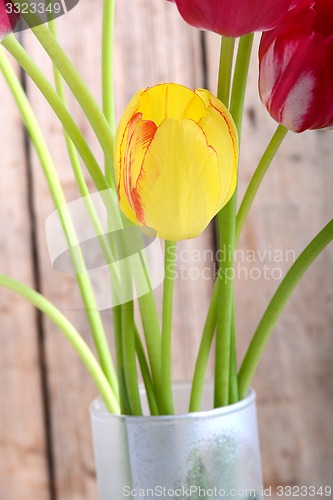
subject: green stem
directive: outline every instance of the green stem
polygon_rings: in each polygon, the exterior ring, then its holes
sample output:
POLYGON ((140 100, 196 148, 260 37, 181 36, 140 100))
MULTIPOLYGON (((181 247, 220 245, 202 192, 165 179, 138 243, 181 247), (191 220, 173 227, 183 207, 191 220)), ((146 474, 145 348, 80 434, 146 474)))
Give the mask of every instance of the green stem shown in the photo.
MULTIPOLYGON (((23 9, 22 16, 29 26, 41 45, 57 68, 71 90, 75 98, 81 107, 93 129, 107 159, 112 175, 112 180, 114 180, 113 163, 113 150, 114 138, 106 118, 94 98, 92 94, 68 56, 54 37, 46 24, 39 24, 37 15, 32 13, 25 14, 23 9)), ((17 0, 18 3, 24 6, 24 0, 17 0)))
POLYGON ((230 110, 235 122, 238 131, 239 145, 241 141, 241 135, 246 88, 251 54, 253 45, 254 33, 243 36, 240 38, 233 82, 230 106, 230 110))
POLYGON ((55 90, 37 65, 15 38, 12 34, 6 37, 1 43, 16 60, 35 83, 50 105, 55 112, 67 133, 77 149, 88 170, 97 189, 101 191, 110 188, 95 158, 82 135, 79 129, 55 90))
POLYGON ((316 258, 333 239, 333 218, 318 234, 310 243, 300 255, 291 267, 282 281, 270 302, 263 316, 253 337, 242 364, 239 374, 239 385, 240 397, 244 398, 247 392, 256 369, 258 365, 263 351, 270 337, 272 331, 280 315, 290 296, 306 271, 316 258))
POLYGON ((234 51, 235 45, 235 38, 222 37, 221 42, 220 60, 218 80, 218 95, 220 100, 224 103, 226 107, 229 107, 230 94, 231 84, 231 78, 233 62, 234 51))
MULTIPOLYGON (((114 107, 114 92, 113 69, 113 48, 114 26, 115 0, 104 0, 103 15, 102 40, 102 106, 104 115, 110 127, 110 131, 114 137, 115 126, 114 107)), ((114 177, 113 164, 109 162, 108 157, 105 157, 105 172, 107 180, 111 185, 114 177)))
MULTIPOLYGON (((219 294, 217 308, 215 373, 215 382, 214 403, 215 407, 228 405, 229 399, 230 373, 230 359, 231 339, 233 327, 233 318, 232 314, 234 299, 234 285, 233 274, 235 242, 237 195, 237 188, 231 199, 218 215, 219 245, 225 256, 225 260, 220 265, 218 280, 219 294)), ((244 105, 246 86, 253 40, 253 33, 240 38, 232 89, 230 109, 236 125, 239 138, 241 134, 244 105)), ((216 96, 220 97, 220 91, 216 96)))
POLYGON ((76 276, 95 343, 101 363, 102 368, 107 377, 112 388, 117 394, 117 382, 110 353, 103 326, 96 304, 89 277, 87 273, 81 253, 79 249, 74 227, 66 208, 66 200, 53 161, 38 123, 25 93, 11 65, 1 49, 0 51, 0 68, 7 82, 19 108, 21 115, 35 148, 41 164, 54 204, 58 211, 63 230, 70 250, 76 276))
POLYGON ((288 129, 281 125, 279 125, 262 157, 254 174, 252 177, 241 204, 237 215, 236 232, 236 241, 238 241, 247 216, 252 205, 253 201, 265 175, 271 163, 288 132, 288 129))
POLYGON ((49 56, 63 77, 83 111, 92 127, 101 146, 109 166, 109 170, 111 174, 111 178, 109 182, 113 181, 113 185, 114 187, 113 155, 114 137, 108 123, 105 117, 87 86, 71 61, 58 43, 51 34, 46 25, 41 25, 31 29, 34 34, 49 56))
MULTIPOLYGON (((81 168, 79 159, 76 148, 66 132, 65 133, 65 139, 68 152, 73 171, 80 194, 84 201, 89 216, 99 241, 106 263, 116 262, 115 251, 111 251, 112 242, 110 237, 109 243, 104 233, 104 231, 90 196, 90 192, 81 168)), ((128 399, 126 392, 126 387, 123 363, 122 350, 122 339, 121 306, 116 306, 113 310, 113 323, 115 335, 115 347, 117 363, 117 370, 119 386, 119 396, 122 415, 129 412, 128 399)), ((54 78, 57 92, 65 106, 66 100, 62 76, 53 64, 54 78)), ((113 281, 112 285, 114 290, 120 286, 120 277, 116 275, 116 271, 113 266, 110 266, 113 281)), ((55 39, 57 38, 56 24, 54 20, 50 20, 48 24, 51 32, 55 39)))
POLYGON ((238 386, 237 363, 237 350, 236 339, 235 316, 235 303, 233 303, 232 314, 231 332, 230 347, 230 366, 229 389, 229 404, 235 403, 239 400, 238 393, 238 386))
POLYGON ((119 306, 117 306, 112 309, 115 341, 115 348, 117 364, 117 369, 119 385, 119 396, 121 411, 122 414, 129 414, 130 412, 127 393, 126 388, 126 384, 124 368, 123 350, 122 319, 122 308, 119 306))
POLYGON ((228 404, 229 398, 230 358, 231 328, 232 330, 232 311, 234 299, 233 292, 233 271, 234 260, 233 255, 235 244, 235 225, 236 205, 237 199, 235 193, 230 201, 218 216, 219 248, 224 252, 224 260, 220 264, 218 279, 219 281, 219 293, 217 307, 216 346, 215 375, 215 390, 214 401, 215 407, 224 406, 228 404))
POLYGON ((140 336, 136 327, 135 328, 135 343, 137 356, 140 366, 142 376, 145 387, 146 393, 151 415, 159 415, 159 412, 157 402, 155 395, 153 383, 151 377, 151 375, 144 350, 141 340, 140 336))
POLYGON ((148 356, 151 369, 154 386, 156 389, 160 387, 161 365, 161 339, 160 326, 153 294, 151 292, 138 298, 138 300, 143 330, 147 347, 148 356))
POLYGON ((201 408, 202 391, 203 389, 205 375, 214 334, 216 325, 216 314, 218 294, 218 280, 215 282, 212 296, 207 316, 204 327, 196 363, 193 379, 191 394, 189 412, 199 412, 201 408))
POLYGON ((114 93, 113 70, 113 48, 114 26, 115 0, 104 0, 103 15, 102 40, 102 94, 103 112, 110 126, 111 132, 114 133, 115 126, 114 119, 114 93))
POLYGON ((174 273, 176 253, 176 243, 169 241, 165 241, 165 271, 163 297, 162 322, 162 333, 161 356, 161 388, 160 392, 163 403, 163 412, 166 414, 173 414, 174 410, 172 390, 172 375, 171 370, 172 348, 172 317, 173 301, 174 279, 174 273))
POLYGON ((83 362, 103 399, 108 411, 118 415, 120 411, 118 403, 114 393, 110 387, 109 383, 94 356, 87 345, 74 327, 63 314, 44 297, 36 291, 17 281, 5 276, 0 275, 0 285, 10 290, 27 299, 32 304, 46 315, 59 329, 65 336, 71 344, 83 362))
MULTIPOLYGON (((234 286, 233 273, 235 240, 237 198, 237 188, 235 193, 226 206, 222 209, 218 215, 219 241, 219 248, 224 251, 225 259, 220 265, 218 280, 219 280, 219 289, 216 338, 215 383, 214 403, 215 407, 226 406, 229 401, 230 363, 230 355, 232 327, 232 311, 234 299, 234 286)), ((253 41, 253 34, 244 36, 240 39, 233 82, 230 110, 234 119, 240 139, 241 133, 246 86, 253 41)), ((218 90, 218 98, 220 94, 218 90)))
MULTIPOLYGON (((80 194, 83 199, 87 209, 87 211, 99 241, 106 263, 112 262, 116 260, 112 254, 110 247, 104 233, 104 231, 90 196, 90 192, 80 165, 80 163, 76 148, 65 130, 65 140, 68 153, 74 175, 80 194)), ((54 77, 56 86, 56 90, 62 102, 66 107, 66 99, 62 77, 56 67, 53 64, 54 77)), ((48 23, 52 34, 55 38, 57 37, 56 28, 56 24, 54 20, 50 20, 48 23)), ((120 281, 119 277, 113 275, 113 277, 120 286, 120 281)))
POLYGON ((134 316, 134 307, 133 300, 122 305, 122 318, 123 340, 123 355, 124 369, 126 385, 126 389, 128 397, 131 415, 142 415, 141 403, 140 398, 138 384, 138 377, 136 363, 135 333, 134 316))

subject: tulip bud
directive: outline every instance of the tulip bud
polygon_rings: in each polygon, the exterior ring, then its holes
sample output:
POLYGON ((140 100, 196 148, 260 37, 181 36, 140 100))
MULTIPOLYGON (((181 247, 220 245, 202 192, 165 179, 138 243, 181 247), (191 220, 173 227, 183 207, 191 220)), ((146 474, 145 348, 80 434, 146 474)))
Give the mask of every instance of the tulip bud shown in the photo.
POLYGON ((0 0, 0 42, 4 38, 10 33, 11 33, 16 26, 19 20, 20 14, 15 13, 15 8, 13 4, 10 0, 0 0))
POLYGON ((288 13, 280 24, 273 30, 263 34, 260 45, 259 54, 259 90, 261 99, 267 108, 272 117, 287 128, 296 132, 302 132, 308 129, 318 129, 333 126, 333 102, 332 98, 333 80, 333 0, 301 0, 295 8, 288 13))
POLYGON ((261 31, 270 29, 276 26, 286 13, 292 4, 292 0, 171 0, 176 4, 181 15, 187 23, 195 27, 215 32, 228 37, 237 37, 257 31, 261 31))
POLYGON ((195 237, 201 233, 216 214, 230 199, 236 187, 238 156, 238 145, 237 132, 231 116, 226 107, 207 90, 197 89, 193 91, 181 85, 171 83, 158 85, 140 91, 135 95, 127 107, 116 132, 115 151, 115 167, 120 209, 130 220, 140 225, 154 228, 161 238, 174 241, 195 237))

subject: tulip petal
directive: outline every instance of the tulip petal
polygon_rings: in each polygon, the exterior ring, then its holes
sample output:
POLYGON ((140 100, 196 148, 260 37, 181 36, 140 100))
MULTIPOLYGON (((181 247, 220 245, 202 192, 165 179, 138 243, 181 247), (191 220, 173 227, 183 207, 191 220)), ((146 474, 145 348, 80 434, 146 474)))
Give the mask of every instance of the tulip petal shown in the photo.
POLYGON ((261 99, 274 119, 289 129, 299 133, 309 129, 318 129, 333 126, 333 103, 332 98, 333 76, 333 9, 331 0, 301 0, 297 5, 274 30, 263 34, 260 45, 259 54, 259 90, 261 99))
POLYGON ((126 135, 121 146, 122 152, 122 160, 120 167, 116 173, 117 177, 119 204, 122 211, 129 219, 135 222, 137 217, 144 225, 144 219, 142 211, 140 207, 140 201, 135 190, 137 180, 140 174, 144 157, 156 130, 156 125, 150 121, 142 121, 142 113, 135 113, 131 119, 126 130, 126 135))
POLYGON ((230 113, 224 104, 207 90, 203 89, 196 89, 195 91, 204 101, 207 107, 207 115, 200 120, 199 124, 203 129, 207 139, 208 144, 213 147, 217 154, 219 165, 219 170, 221 189, 219 203, 219 210, 228 202, 235 190, 237 182, 238 152, 238 137, 236 128, 234 122, 230 113))
POLYGON ((136 222, 135 214, 131 208, 126 197, 123 180, 124 170, 124 163, 126 146, 127 142, 129 122, 138 109, 140 96, 145 89, 143 89, 135 94, 126 108, 120 120, 115 137, 115 147, 114 156, 115 158, 114 165, 118 191, 119 203, 122 211, 131 221, 136 222))
POLYGON ((291 5, 291 0, 208 0, 174 0, 180 13, 186 22, 193 26, 215 32, 222 35, 230 37, 238 37, 256 31, 268 30, 275 27, 287 12, 291 5))
POLYGON ((171 83, 167 84, 160 84, 148 89, 141 94, 140 99, 140 105, 138 109, 143 115, 143 119, 152 120, 158 127, 162 122, 166 118, 177 119, 190 118, 197 122, 202 116, 206 114, 206 109, 202 100, 191 90, 181 85, 171 83))
MULTIPOLYGON (((135 212, 137 219, 144 225, 144 215, 142 210, 141 203, 136 187, 139 175, 141 174, 142 166, 147 149, 154 136, 157 126, 151 121, 143 121, 141 112, 134 115, 129 123, 127 140, 125 152, 124 175, 123 183, 126 196, 130 202, 133 212, 135 212)), ((122 200, 120 196, 120 206, 122 206, 122 200)))
POLYGON ((167 119, 158 128, 148 149, 137 184, 137 194, 141 201, 146 225, 153 227, 161 238, 175 241, 188 238, 193 238, 202 232, 217 212, 220 195, 220 182, 216 152, 213 148, 208 146, 205 135, 200 127, 192 119, 177 120, 167 119))
POLYGON ((0 41, 13 31, 18 23, 20 18, 20 14, 15 13, 16 8, 14 8, 14 4, 9 0, 0 0, 0 41))

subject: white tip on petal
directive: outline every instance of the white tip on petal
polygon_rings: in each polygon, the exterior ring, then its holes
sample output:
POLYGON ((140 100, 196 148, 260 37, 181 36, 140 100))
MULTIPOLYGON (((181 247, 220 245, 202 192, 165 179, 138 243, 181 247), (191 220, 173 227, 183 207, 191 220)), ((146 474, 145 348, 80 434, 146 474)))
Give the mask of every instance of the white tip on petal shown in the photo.
POLYGON ((289 129, 297 131, 301 129, 305 118, 311 105, 314 89, 316 84, 314 76, 310 74, 306 74, 301 77, 289 93, 282 112, 281 122, 289 129))

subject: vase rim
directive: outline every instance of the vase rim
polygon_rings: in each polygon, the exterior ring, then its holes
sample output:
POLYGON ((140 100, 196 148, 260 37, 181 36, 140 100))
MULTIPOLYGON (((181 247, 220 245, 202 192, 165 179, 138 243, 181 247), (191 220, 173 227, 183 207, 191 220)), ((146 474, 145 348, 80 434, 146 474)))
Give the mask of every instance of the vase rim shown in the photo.
MULTIPOLYGON (((246 397, 240 401, 223 407, 195 412, 182 413, 173 415, 161 415, 155 416, 149 415, 137 416, 120 414, 112 414, 108 412, 101 397, 98 397, 92 401, 89 410, 91 416, 103 420, 116 419, 121 420, 125 420, 129 423, 151 424, 175 421, 182 421, 206 418, 216 418, 222 416, 223 414, 228 415, 238 412, 255 403, 256 399, 256 393, 254 389, 250 388, 246 397)), ((188 382, 175 382, 172 386, 180 389, 188 386, 188 382)), ((143 395, 145 391, 143 386, 140 386, 140 394, 143 395)), ((213 385, 213 382, 205 382, 205 387, 213 385)))

